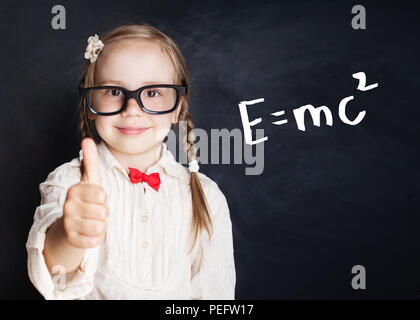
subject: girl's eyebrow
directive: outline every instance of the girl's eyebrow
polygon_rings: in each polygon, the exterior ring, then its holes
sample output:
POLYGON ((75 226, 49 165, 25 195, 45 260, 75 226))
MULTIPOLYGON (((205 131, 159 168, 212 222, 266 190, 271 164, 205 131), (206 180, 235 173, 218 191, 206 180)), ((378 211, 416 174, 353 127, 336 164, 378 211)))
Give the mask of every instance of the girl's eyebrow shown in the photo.
POLYGON ((107 84, 112 84, 110 83, 116 84, 120 86, 123 86, 124 84, 123 82, 116 80, 101 80, 103 81, 99 81, 97 85, 99 86, 107 84))
MULTIPOLYGON (((103 81, 99 81, 97 85, 100 86, 107 84, 115 84, 119 86, 124 87, 125 84, 121 81, 115 80, 101 80, 103 81)), ((167 82, 157 81, 147 81, 142 83, 144 84, 142 85, 156 84, 160 84, 165 83, 167 82)))

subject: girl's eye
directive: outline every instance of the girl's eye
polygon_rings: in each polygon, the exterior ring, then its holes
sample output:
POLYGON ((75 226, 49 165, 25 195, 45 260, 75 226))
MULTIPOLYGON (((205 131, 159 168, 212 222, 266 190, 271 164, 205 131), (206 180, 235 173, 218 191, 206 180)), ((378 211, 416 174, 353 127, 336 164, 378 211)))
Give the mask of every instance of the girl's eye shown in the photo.
POLYGON ((110 93, 110 95, 114 96, 118 96, 122 95, 122 91, 117 89, 112 89, 108 90, 108 93, 110 93), (118 94, 119 92, 120 94, 120 95, 118 94))
POLYGON ((159 93, 157 90, 153 90, 154 89, 150 90, 146 90, 145 93, 146 97, 151 98, 156 97, 160 94, 159 93))

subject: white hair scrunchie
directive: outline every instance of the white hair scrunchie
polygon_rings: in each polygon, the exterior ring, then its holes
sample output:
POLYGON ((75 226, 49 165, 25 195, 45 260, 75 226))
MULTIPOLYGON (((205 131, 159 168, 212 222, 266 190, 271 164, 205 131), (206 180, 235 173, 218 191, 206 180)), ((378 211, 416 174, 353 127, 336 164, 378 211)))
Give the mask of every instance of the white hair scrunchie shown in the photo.
POLYGON ((195 159, 190 162, 189 163, 189 171, 192 172, 198 172, 199 168, 199 167, 198 163, 196 159, 195 159))
POLYGON ((87 41, 88 43, 84 56, 85 58, 90 60, 91 63, 95 62, 97 59, 100 52, 99 51, 103 49, 104 45, 102 41, 99 38, 97 34, 94 35, 96 36, 90 36, 87 41))

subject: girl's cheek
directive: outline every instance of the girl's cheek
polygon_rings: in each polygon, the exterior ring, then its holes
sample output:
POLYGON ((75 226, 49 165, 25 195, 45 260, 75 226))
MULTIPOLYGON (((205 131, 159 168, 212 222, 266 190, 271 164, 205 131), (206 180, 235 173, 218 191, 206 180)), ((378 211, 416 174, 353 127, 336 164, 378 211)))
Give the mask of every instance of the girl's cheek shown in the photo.
POLYGON ((165 127, 164 128, 160 128, 156 130, 155 135, 155 140, 158 141, 162 141, 167 135, 170 129, 171 128, 165 127))
POLYGON ((154 122, 155 128, 159 129, 160 131, 161 129, 165 130, 170 127, 171 123, 170 118, 165 116, 159 119, 155 119, 154 122))

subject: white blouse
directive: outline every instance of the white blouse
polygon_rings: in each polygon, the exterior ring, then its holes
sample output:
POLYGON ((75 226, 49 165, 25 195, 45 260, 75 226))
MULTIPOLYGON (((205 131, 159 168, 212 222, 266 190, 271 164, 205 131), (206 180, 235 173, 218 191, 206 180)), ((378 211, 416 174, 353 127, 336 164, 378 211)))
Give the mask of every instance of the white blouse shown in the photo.
POLYGON ((190 174, 187 168, 177 162, 165 143, 161 141, 162 147, 160 160, 148 169, 145 173, 159 172, 161 180, 159 191, 156 191, 145 182, 131 183, 128 174, 109 150, 102 140, 98 145, 99 163, 102 185, 107 194, 108 215, 107 220, 107 230, 103 241, 96 247, 87 249, 84 257, 78 269, 64 276, 49 272, 42 253, 47 229, 56 219, 62 216, 63 207, 69 187, 81 181, 79 156, 63 164, 50 173, 45 181, 39 185, 41 201, 35 211, 33 224, 30 230, 26 246, 28 257, 28 274, 32 283, 45 299, 234 299, 236 279, 231 219, 226 198, 215 182, 202 173, 197 173, 206 196, 213 225, 213 233, 209 242, 207 231, 203 230, 192 252, 188 255, 192 211, 191 195, 189 186, 190 174))

